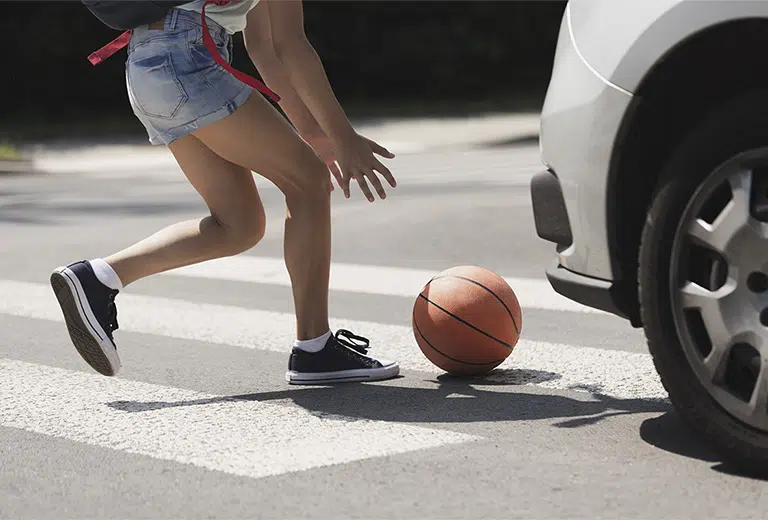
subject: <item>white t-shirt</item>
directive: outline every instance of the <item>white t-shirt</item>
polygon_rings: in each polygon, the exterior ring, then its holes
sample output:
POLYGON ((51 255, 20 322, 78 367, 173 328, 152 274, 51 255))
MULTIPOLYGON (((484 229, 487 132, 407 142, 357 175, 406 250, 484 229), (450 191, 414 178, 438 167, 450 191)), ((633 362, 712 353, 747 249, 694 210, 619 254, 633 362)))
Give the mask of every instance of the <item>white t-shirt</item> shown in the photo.
MULTIPOLYGON (((230 34, 242 31, 246 26, 246 17, 249 11, 257 4, 259 0, 240 0, 234 1, 227 5, 221 6, 210 4, 206 7, 206 16, 220 25, 230 34)), ((205 0, 195 0, 178 6, 178 8, 201 13, 205 0)))

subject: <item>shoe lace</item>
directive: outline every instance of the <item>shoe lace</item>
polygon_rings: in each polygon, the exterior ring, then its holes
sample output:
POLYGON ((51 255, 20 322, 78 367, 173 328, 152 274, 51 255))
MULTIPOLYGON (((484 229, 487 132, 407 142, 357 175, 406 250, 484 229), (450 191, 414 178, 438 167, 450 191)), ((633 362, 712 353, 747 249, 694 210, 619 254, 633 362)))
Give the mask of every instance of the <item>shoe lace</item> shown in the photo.
POLYGON ((354 334, 348 330, 344 329, 340 329, 336 332, 335 337, 336 341, 345 346, 364 354, 368 351, 370 342, 367 338, 354 334))
POLYGON ((117 307, 115 303, 115 298, 118 292, 114 292, 110 293, 107 311, 107 315, 108 323, 112 331, 118 330, 119 326, 117 319, 117 307))

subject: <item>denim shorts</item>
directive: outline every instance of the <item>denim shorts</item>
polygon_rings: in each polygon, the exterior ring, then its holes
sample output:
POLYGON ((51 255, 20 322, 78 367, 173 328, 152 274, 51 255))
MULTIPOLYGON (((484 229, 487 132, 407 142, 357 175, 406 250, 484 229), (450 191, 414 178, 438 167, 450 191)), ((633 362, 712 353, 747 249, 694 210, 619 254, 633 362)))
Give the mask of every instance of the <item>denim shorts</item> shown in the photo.
MULTIPOLYGON (((216 63, 203 43, 203 30, 199 13, 172 8, 165 17, 163 30, 143 26, 132 31, 126 63, 126 81, 129 100, 134 113, 147 130, 150 143, 154 145, 168 144, 204 126, 222 119, 237 110, 255 90, 240 81, 216 63)), ((222 57, 231 65, 232 53, 232 37, 218 24, 207 18, 209 31, 222 57)))

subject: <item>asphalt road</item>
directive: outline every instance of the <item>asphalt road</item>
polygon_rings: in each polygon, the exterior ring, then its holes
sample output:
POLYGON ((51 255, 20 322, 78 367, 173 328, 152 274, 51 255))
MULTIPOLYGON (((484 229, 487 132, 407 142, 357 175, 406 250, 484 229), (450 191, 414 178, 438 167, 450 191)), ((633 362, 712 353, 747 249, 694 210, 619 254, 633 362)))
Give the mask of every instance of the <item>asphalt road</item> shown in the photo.
POLYGON ((101 257, 174 221, 202 215, 205 208, 173 164, 143 162, 135 154, 110 163, 63 167, 56 173, 0 177, 0 517, 7 518, 667 518, 760 518, 768 507, 765 483, 732 474, 678 422, 648 358, 642 332, 616 317, 583 309, 549 291, 543 275, 554 249, 535 236, 528 189, 529 177, 540 168, 535 145, 472 150, 410 151, 389 163, 400 184, 386 201, 370 204, 356 191, 351 201, 334 194, 334 263, 330 301, 334 326, 348 325, 372 340, 372 353, 400 359, 403 377, 386 382, 328 387, 291 387, 283 380, 293 331, 291 294, 280 266, 284 209, 279 191, 261 182, 269 223, 264 241, 246 255, 137 282, 118 297, 119 343, 124 369, 118 378, 106 378, 92 371, 72 348, 47 280, 53 267, 83 258, 101 257), (509 359, 488 377, 466 380, 447 377, 421 355, 410 331, 410 309, 425 277, 460 263, 482 265, 508 277, 523 303, 523 335, 509 359))

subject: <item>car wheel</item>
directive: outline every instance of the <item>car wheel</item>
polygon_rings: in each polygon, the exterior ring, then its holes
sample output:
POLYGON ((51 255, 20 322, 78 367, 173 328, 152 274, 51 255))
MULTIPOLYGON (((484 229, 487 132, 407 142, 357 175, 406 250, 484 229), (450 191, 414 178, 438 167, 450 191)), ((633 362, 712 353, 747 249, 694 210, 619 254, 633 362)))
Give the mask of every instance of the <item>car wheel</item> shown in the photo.
POLYGON ((661 380, 680 416, 731 464, 751 473, 768 474, 768 91, 756 91, 732 101, 709 113, 680 143, 665 164, 646 219, 639 253, 638 272, 641 312, 648 346, 661 380))

